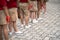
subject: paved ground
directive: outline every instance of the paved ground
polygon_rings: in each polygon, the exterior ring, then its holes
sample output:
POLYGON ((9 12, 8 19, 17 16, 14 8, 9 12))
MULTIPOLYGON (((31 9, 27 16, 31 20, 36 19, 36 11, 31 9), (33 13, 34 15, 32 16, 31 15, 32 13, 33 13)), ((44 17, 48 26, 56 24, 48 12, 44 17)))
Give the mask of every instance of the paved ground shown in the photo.
POLYGON ((43 19, 39 20, 39 22, 35 24, 33 24, 31 23, 32 26, 31 27, 27 29, 23 27, 20 27, 19 20, 17 24, 17 25, 20 31, 24 32, 23 33, 17 36, 18 35, 13 34, 13 36, 9 39, 18 40, 60 40, 60 4, 59 3, 55 3, 49 2, 47 4, 47 10, 46 14, 41 14, 41 16, 39 16, 43 19))

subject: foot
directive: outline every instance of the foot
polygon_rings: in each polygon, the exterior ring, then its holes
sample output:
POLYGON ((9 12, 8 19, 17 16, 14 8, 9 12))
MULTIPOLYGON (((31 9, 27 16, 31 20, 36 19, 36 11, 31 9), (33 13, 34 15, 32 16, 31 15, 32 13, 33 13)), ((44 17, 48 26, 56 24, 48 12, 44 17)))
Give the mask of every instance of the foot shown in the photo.
POLYGON ((14 33, 17 35, 23 34, 21 33, 23 32, 19 31, 14 33))
POLYGON ((37 20, 38 20, 38 21, 42 19, 40 16, 37 20))
POLYGON ((23 25, 25 24, 21 24, 21 27, 25 26, 23 25))
POLYGON ((12 32, 7 33, 10 35, 11 35, 14 33, 12 32))
POLYGON ((29 25, 25 25, 25 28, 30 28, 31 27, 30 23, 29 25))
POLYGON ((34 18, 33 23, 36 23, 39 22, 35 19, 34 18))

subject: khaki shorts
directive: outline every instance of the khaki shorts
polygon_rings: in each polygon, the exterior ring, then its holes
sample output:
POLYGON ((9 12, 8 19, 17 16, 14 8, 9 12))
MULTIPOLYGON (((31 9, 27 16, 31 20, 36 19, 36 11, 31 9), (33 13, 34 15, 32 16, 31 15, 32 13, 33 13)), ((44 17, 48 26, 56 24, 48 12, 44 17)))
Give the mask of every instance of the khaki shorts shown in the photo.
POLYGON ((17 8, 11 8, 10 10, 9 8, 9 13, 11 20, 12 21, 16 21, 18 18, 17 12, 17 8))
POLYGON ((42 0, 39 2, 44 3, 48 1, 49 0, 42 0))
POLYGON ((6 16, 3 10, 0 10, 0 25, 2 25, 7 24, 6 17, 6 16))
POLYGON ((21 12, 22 11, 25 16, 27 16, 29 12, 28 7, 28 3, 20 3, 19 7, 20 5, 20 8, 21 12))
POLYGON ((29 10, 32 11, 38 11, 37 5, 37 1, 31 1, 31 4, 34 6, 29 10))

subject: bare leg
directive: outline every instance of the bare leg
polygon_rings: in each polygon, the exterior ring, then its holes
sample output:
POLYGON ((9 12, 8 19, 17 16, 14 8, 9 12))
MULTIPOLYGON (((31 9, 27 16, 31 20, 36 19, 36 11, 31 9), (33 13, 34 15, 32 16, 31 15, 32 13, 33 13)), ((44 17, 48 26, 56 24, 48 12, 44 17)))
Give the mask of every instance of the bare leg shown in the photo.
POLYGON ((28 16, 25 16, 25 25, 29 25, 28 24, 29 19, 28 16))
POLYGON ((18 29, 16 25, 16 21, 13 22, 13 27, 15 32, 18 32, 18 29))
POLYGON ((24 24, 24 18, 22 13, 21 16, 21 24, 24 24))
POLYGON ((31 19, 33 20, 34 19, 33 16, 33 12, 31 12, 31 19))
POLYGON ((34 11, 33 15, 34 19, 36 19, 36 15, 34 11))
POLYGON ((37 20, 37 10, 35 13, 36 16, 35 17, 37 20))
POLYGON ((39 6, 38 7, 37 18, 39 18, 41 9, 41 3, 39 1, 37 5, 39 6))
POLYGON ((2 35, 2 26, 0 26, 0 40, 3 40, 2 35))
POLYGON ((36 13, 34 12, 31 13, 31 18, 34 19, 36 19, 36 13))
POLYGON ((7 25, 3 25, 2 29, 3 27, 3 29, 5 40, 9 40, 8 36, 8 32, 7 25))
POLYGON ((25 16, 24 14, 25 18, 25 25, 28 25, 29 21, 30 14, 29 11, 26 11, 25 16))
POLYGON ((9 32, 12 32, 13 22, 10 22, 9 25, 9 32))
POLYGON ((30 15, 29 11, 26 11, 25 16, 24 14, 25 18, 25 27, 28 28, 32 26, 29 24, 29 19, 30 15))
POLYGON ((46 11, 46 4, 45 2, 43 6, 44 10, 44 14, 46 11))

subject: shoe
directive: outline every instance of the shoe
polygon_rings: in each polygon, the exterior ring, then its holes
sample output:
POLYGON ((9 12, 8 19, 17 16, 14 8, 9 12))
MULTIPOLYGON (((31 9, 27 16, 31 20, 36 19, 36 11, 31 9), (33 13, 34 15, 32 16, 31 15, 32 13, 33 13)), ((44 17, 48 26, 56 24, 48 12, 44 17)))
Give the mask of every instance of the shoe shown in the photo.
POLYGON ((23 34, 21 33, 23 32, 19 31, 14 33, 17 35, 23 34))
POLYGON ((25 26, 23 25, 25 24, 21 24, 21 27, 25 26))
POLYGON ((37 23, 38 21, 35 19, 33 19, 33 23, 37 23))
POLYGON ((33 19, 29 19, 29 22, 33 21, 31 20, 33 19))
POLYGON ((10 35, 11 35, 14 33, 12 32, 7 33, 10 35))
POLYGON ((38 20, 44 19, 39 17, 37 20, 40 21, 38 20))
POLYGON ((19 31, 14 33, 18 34, 21 34, 23 32, 19 31))
POLYGON ((43 12, 40 12, 41 15, 43 12))
POLYGON ((32 26, 30 25, 25 25, 25 28, 30 28, 32 26))

